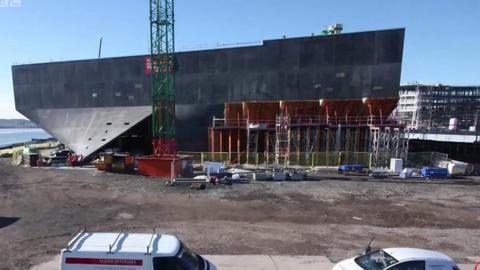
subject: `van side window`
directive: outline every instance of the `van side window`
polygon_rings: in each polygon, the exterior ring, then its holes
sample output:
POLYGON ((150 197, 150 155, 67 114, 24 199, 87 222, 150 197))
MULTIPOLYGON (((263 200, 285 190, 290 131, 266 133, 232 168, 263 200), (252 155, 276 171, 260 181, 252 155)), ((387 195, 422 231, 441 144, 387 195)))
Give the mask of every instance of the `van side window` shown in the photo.
POLYGON ((425 261, 419 260, 417 261, 410 261, 402 263, 401 263, 390 268, 387 269, 390 270, 425 270, 425 261))

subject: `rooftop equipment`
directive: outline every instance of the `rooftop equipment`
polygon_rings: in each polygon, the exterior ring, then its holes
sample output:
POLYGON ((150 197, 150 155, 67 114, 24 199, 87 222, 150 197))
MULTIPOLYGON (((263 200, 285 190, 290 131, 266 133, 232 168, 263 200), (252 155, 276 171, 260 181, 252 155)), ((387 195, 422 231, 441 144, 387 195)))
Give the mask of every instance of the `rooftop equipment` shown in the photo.
POLYGON ((329 25, 327 28, 322 31, 322 34, 329 35, 336 34, 340 34, 343 30, 343 24, 336 23, 336 24, 329 25))

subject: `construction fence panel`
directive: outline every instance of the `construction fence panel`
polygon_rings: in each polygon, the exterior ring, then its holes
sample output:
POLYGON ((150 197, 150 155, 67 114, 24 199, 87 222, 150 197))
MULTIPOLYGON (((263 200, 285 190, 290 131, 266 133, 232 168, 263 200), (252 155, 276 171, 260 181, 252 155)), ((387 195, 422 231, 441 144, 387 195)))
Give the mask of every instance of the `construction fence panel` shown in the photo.
MULTIPOLYGON (((369 162, 371 157, 371 153, 359 152, 317 152, 313 153, 309 152, 302 152, 290 154, 289 165, 308 166, 337 166, 343 164, 362 164, 369 167, 369 162)), ((246 164, 247 162, 252 165, 273 164, 275 161, 275 154, 262 152, 254 153, 246 153, 244 152, 240 153, 240 163, 238 160, 238 152, 233 152, 229 153, 225 152, 178 152, 179 155, 187 155, 192 156, 193 161, 196 163, 202 163, 206 161, 211 161, 224 162, 227 164, 246 164)))
POLYGON ((394 154, 384 153, 379 153, 377 158, 376 160, 372 160, 372 166, 375 167, 389 167, 390 161, 391 158, 395 158, 394 154))
POLYGON ((448 154, 441 153, 437 152, 410 152, 407 156, 405 163, 406 168, 407 167, 420 168, 426 166, 438 166, 438 164, 442 161, 447 161, 448 159, 448 154))
MULTIPOLYGON (((300 166, 338 166, 342 164, 360 164, 368 166, 371 158, 371 153, 365 152, 303 152, 297 153, 291 153, 289 159, 289 164, 293 166, 297 165, 300 166)), ((225 152, 179 152, 179 155, 190 155, 195 163, 201 163, 208 161, 224 162, 227 164, 245 164, 247 163, 253 165, 274 164, 275 160, 275 154, 262 152, 245 154, 245 152, 240 153, 240 163, 238 160, 238 152, 233 152, 229 153, 225 152)))
POLYGON ((341 152, 341 156, 340 163, 343 164, 360 164, 366 166, 370 166, 370 162, 372 153, 367 152, 341 152))
MULTIPOLYGON (((340 152, 299 152, 291 153, 289 159, 289 165, 296 166, 338 166, 344 164, 360 164, 369 167, 389 167, 390 159, 395 157, 387 154, 384 154, 375 161, 371 152, 350 152, 342 151, 340 152)), ((195 163, 202 163, 206 161, 212 161, 223 162, 226 164, 246 164, 247 162, 252 165, 275 164, 275 153, 256 152, 247 154, 244 152, 239 153, 235 152, 227 153, 229 152, 179 152, 180 155, 190 155, 195 163), (240 161, 237 159, 240 155, 240 161)), ((408 153, 405 163, 405 167, 410 167, 419 168, 425 166, 437 166, 439 162, 448 160, 448 155, 436 152, 416 152, 412 153, 408 153)))

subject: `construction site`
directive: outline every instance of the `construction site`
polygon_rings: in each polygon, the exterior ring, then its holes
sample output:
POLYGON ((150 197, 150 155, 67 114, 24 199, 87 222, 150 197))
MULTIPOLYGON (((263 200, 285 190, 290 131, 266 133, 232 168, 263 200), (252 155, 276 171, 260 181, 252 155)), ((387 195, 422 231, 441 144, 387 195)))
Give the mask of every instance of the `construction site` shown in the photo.
POLYGON ((388 163, 389 158, 404 158, 407 151, 403 128, 404 126, 387 117, 396 106, 397 98, 365 98, 364 99, 283 101, 257 102, 239 102, 225 103, 225 118, 214 117, 210 129, 210 151, 213 159, 219 159, 227 161, 231 164, 273 164, 286 167, 290 165, 316 166, 337 164, 338 153, 342 152, 345 156, 341 160, 346 163, 360 163, 372 165, 384 165, 388 163), (370 152, 374 155, 360 155, 370 152))
MULTIPOLYGON (((448 90, 420 85, 400 86, 405 36, 405 28, 347 32, 342 23, 334 23, 309 36, 283 37, 235 47, 179 51, 175 50, 175 16, 173 0, 149 0, 149 53, 143 55, 102 58, 100 38, 98 58, 57 62, 11 65, 16 110, 54 138, 0 148, 0 200, 3 212, 0 216, 0 229, 7 233, 0 237, 2 269, 50 270, 57 264, 59 247, 80 227, 101 231, 141 232, 155 228, 180 236, 193 249, 219 262, 222 256, 256 255, 275 256, 302 256, 304 264, 317 255, 326 256, 317 269, 328 269, 347 256, 356 256, 370 239, 375 238, 378 246, 406 246, 443 250, 460 264, 462 270, 471 269, 480 253, 480 236, 477 231, 480 214, 478 143, 477 135, 479 87, 448 90), (453 137, 437 138, 447 123, 456 127, 449 128, 459 146, 452 147, 453 137), (469 128, 466 138, 461 131, 469 128)), ((245 269, 225 262, 219 269, 245 269)), ((306 267, 275 266, 275 269, 313 269, 306 267)))
MULTIPOLYGON (((404 125, 389 117, 397 105, 403 43, 404 29, 396 29, 343 34, 343 25, 335 24, 320 35, 264 41, 262 45, 174 53, 172 40, 161 40, 153 35, 151 56, 141 56, 12 66, 16 109, 60 141, 86 164, 96 160, 104 153, 128 153, 136 159, 140 174, 170 176, 170 164, 156 164, 152 158, 142 158, 150 155, 172 159, 178 151, 183 161, 190 159, 195 163, 206 161, 226 162, 230 164, 260 164, 287 167, 291 165, 313 166, 358 163, 367 166, 388 166, 390 158, 406 158, 407 142, 404 138, 404 125), (155 172, 155 166, 163 169, 155 172)), ((152 31, 173 31, 159 27, 153 24, 152 31)))

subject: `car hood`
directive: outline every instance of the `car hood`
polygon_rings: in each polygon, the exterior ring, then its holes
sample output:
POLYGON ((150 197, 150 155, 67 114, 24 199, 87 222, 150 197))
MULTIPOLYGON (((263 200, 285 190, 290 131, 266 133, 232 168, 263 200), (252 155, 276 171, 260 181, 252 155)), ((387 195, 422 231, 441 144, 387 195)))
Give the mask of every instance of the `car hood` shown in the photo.
POLYGON ((338 263, 331 269, 333 270, 364 270, 359 265, 355 263, 354 258, 350 258, 350 259, 345 260, 338 263))

